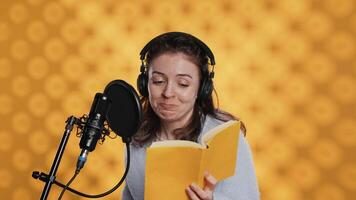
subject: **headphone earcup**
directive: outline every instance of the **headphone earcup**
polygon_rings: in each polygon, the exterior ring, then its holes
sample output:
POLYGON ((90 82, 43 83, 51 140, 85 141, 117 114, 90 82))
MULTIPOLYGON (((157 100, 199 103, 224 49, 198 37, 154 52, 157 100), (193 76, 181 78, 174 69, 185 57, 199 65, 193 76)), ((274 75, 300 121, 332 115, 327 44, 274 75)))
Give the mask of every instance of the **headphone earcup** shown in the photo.
POLYGON ((137 87, 140 94, 144 97, 148 97, 148 78, 146 73, 144 72, 140 73, 140 74, 137 79, 137 87))
POLYGON ((201 86, 199 92, 198 98, 202 100, 203 100, 209 97, 211 94, 213 90, 213 83, 212 79, 208 78, 204 78, 201 84, 201 86))

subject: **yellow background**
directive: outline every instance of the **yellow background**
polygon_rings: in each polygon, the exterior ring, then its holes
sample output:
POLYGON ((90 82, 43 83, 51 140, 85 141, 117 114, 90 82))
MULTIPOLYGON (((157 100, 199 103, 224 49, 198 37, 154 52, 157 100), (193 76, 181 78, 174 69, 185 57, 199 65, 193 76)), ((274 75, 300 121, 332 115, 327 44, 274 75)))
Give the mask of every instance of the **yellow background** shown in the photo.
MULTIPOLYGON (((356 23, 355 1, 351 0, 272 0, 170 1, 61 0, 57 1, 33 0, 14 1, 2 0, 0 5, 0 199, 26 200, 39 198, 44 184, 31 178, 31 171, 36 170, 48 172, 63 133, 66 118, 71 115, 80 116, 88 112, 95 93, 102 91, 106 84, 113 79, 123 79, 135 86, 136 77, 139 71, 139 51, 151 38, 165 31, 184 31, 194 34, 208 44, 215 54, 217 63, 216 68, 215 85, 219 95, 220 107, 242 118, 248 129, 247 137, 252 147, 262 200, 327 199, 351 199, 356 197, 356 87, 356 61, 355 57, 356 23)), ((123 157, 123 147, 119 138, 113 140, 108 139, 91 154, 85 167, 72 185, 84 192, 95 194, 105 191, 113 186, 122 175, 123 157)), ((65 183, 71 177, 79 151, 78 140, 73 131, 58 172, 58 179, 65 183)), ((49 199, 57 199, 59 190, 54 185, 49 199)), ((103 199, 120 199, 120 191, 115 193, 103 199)), ((80 199, 67 192, 63 199, 80 199)))

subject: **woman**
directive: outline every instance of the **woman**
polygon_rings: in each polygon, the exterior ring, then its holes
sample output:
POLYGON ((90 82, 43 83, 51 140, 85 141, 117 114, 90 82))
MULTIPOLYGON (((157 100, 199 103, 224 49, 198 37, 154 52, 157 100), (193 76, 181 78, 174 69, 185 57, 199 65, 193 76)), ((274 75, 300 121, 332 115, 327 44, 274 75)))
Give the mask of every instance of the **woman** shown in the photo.
MULTIPOLYGON (((214 107, 212 96, 214 71, 209 69, 209 65, 215 65, 214 56, 210 49, 200 40, 189 34, 178 32, 169 32, 156 37, 147 44, 140 53, 142 62, 141 71, 137 81, 139 91, 141 95, 144 108, 144 120, 132 146, 131 166, 126 179, 126 185, 123 191, 122 200, 142 200, 144 196, 144 185, 146 148, 155 141, 168 140, 188 140, 199 142, 202 135, 212 128, 229 120, 236 119, 230 114, 219 110, 214 107)), ((238 160, 234 176, 219 182, 208 172, 205 176, 205 185, 202 189, 194 183, 186 187, 187 196, 192 200, 206 200, 259 199, 259 193, 250 150, 245 138, 241 136, 238 144, 238 160)), ((247 131, 242 125, 241 135, 247 131)))

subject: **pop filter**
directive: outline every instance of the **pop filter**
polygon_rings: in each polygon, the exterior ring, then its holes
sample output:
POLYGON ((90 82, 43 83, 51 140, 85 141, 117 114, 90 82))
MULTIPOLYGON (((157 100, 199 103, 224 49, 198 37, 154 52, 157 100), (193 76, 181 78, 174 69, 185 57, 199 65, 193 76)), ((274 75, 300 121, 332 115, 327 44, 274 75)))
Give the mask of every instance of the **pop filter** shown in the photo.
POLYGON ((111 101, 111 105, 109 110, 107 114, 107 121, 111 129, 118 135, 124 139, 130 138, 136 133, 140 126, 142 118, 142 109, 139 97, 134 88, 129 84, 122 80, 114 80, 105 87, 104 94, 111 101))

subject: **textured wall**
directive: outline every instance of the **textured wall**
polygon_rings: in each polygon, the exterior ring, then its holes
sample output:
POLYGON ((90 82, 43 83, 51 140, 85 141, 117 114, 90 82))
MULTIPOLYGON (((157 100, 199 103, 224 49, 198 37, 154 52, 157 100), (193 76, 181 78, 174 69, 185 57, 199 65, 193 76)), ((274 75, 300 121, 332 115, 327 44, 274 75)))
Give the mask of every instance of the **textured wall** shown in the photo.
MULTIPOLYGON (((113 79, 123 79, 134 85, 140 64, 138 53, 148 40, 160 33, 173 30, 190 32, 205 41, 215 53, 217 62, 215 83, 219 95, 220 107, 242 118, 248 126, 247 137, 252 147, 262 198, 266 200, 322 199, 341 200, 356 197, 356 162, 355 158, 356 142, 356 62, 355 58, 356 22, 355 2, 351 0, 339 0, 311 1, 307 0, 269 1, 246 0, 238 1, 157 1, 61 0, 57 1, 31 0, 16 1, 2 0, 0 5, 0 199, 26 200, 39 198, 44 184, 30 178, 32 170, 40 170, 48 172, 63 133, 65 119, 71 115, 79 116, 88 112, 95 92, 102 91, 106 84, 113 79)), ((123 163, 123 147, 119 139, 108 140, 89 156, 88 163, 72 186, 86 192, 96 194, 112 187, 121 176, 123 163)), ((73 132, 58 172, 58 180, 67 181, 73 173, 76 158, 79 152, 78 144, 79 140, 73 132)), ((54 185, 49 199, 57 199, 59 190, 54 185)), ((104 199, 119 199, 119 191, 104 199)), ((67 192, 64 199, 80 199, 67 192)))

